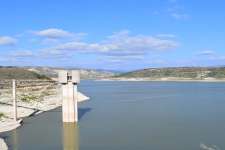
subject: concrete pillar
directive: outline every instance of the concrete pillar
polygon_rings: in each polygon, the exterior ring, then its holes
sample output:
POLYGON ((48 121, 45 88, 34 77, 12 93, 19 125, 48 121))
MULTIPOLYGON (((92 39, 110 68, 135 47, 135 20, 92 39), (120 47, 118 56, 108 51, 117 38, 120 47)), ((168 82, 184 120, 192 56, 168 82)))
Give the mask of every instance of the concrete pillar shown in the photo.
POLYGON ((77 85, 75 85, 71 82, 68 82, 68 84, 63 84, 62 87, 62 108, 63 118, 63 122, 77 122, 78 120, 78 112, 77 108, 78 110, 77 104, 78 106, 77 101, 77 85))
POLYGON ((77 84, 79 81, 79 75, 78 71, 73 71, 68 73, 67 71, 60 71, 59 74, 59 83, 61 83, 62 87, 62 112, 63 122, 68 123, 73 123, 78 122, 78 97, 77 84))
POLYGON ((13 111, 14 121, 17 121, 17 106, 16 93, 16 81, 14 78, 12 81, 12 88, 13 102, 13 111))

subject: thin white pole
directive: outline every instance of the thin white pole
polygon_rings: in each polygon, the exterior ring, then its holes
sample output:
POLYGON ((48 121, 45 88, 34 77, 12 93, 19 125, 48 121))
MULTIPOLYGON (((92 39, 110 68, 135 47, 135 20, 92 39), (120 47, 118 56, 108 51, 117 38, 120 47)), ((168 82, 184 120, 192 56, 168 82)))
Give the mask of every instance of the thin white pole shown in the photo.
POLYGON ((17 106, 16 93, 16 81, 14 78, 12 81, 12 88, 13 92, 12 90, 13 98, 13 102, 14 116, 14 121, 17 121, 17 106))
POLYGON ((74 95, 73 99, 74 97, 75 107, 75 122, 78 122, 78 97, 77 84, 75 84, 74 87, 74 95))

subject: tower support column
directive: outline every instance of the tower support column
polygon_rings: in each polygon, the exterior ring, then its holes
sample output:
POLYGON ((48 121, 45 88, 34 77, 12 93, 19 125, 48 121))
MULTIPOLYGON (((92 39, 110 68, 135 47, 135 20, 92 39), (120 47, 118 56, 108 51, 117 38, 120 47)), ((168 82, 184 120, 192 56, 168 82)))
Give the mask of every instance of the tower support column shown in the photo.
POLYGON ((77 122, 78 120, 78 112, 77 108, 78 110, 77 104, 78 106, 77 101, 77 85, 72 83, 73 82, 68 82, 68 84, 66 84, 62 85, 62 108, 63 118, 63 122, 77 122))
POLYGON ((62 93, 62 118, 63 122, 67 123, 71 123, 78 122, 78 97, 77 84, 79 81, 79 75, 78 71, 73 71, 68 73, 67 71, 61 71, 59 74, 59 82, 61 83, 62 93))

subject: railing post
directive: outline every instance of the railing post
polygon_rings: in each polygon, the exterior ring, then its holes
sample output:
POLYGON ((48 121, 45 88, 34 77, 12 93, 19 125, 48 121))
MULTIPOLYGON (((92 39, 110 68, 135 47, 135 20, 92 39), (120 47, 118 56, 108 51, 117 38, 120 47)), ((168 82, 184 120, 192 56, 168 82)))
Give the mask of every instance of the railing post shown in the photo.
POLYGON ((78 95, 77 84, 74 84, 74 97, 75 111, 75 122, 78 122, 78 95))
POLYGON ((14 121, 17 121, 17 106, 16 93, 16 81, 14 78, 12 81, 12 88, 13 102, 13 106, 14 112, 13 110, 14 116, 14 121))

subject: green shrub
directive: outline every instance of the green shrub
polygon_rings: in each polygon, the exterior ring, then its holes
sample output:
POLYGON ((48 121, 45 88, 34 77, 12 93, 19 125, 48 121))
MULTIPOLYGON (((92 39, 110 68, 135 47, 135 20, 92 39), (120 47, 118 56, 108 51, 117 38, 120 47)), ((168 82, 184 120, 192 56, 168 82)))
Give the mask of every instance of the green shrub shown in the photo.
POLYGON ((20 96, 20 100, 24 102, 31 102, 39 100, 38 99, 38 97, 34 95, 30 94, 23 94, 20 96))
POLYGON ((4 113, 0 112, 0 119, 4 117, 5 117, 4 113))

